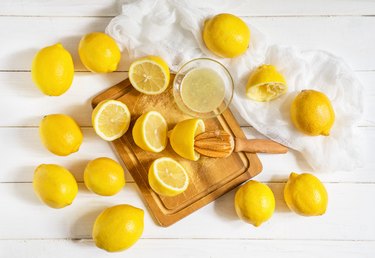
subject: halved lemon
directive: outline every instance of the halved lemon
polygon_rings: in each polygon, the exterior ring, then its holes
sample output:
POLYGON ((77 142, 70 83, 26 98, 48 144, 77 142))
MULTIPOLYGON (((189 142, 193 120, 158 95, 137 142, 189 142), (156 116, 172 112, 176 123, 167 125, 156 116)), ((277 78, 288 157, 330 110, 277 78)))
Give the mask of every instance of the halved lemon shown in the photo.
POLYGON ((271 65, 262 65, 255 70, 250 76, 246 86, 246 94, 248 98, 258 101, 265 102, 275 99, 282 95, 286 93, 288 88, 284 77, 281 73, 277 71, 275 66, 271 65))
POLYGON ((164 150, 167 144, 167 123, 163 116, 159 113, 155 111, 150 111, 140 116, 135 123, 132 132, 135 144, 144 150, 154 152, 160 152, 164 150))
POLYGON ((159 94, 166 90, 169 84, 170 78, 170 74, 168 66, 166 62, 161 58, 157 56, 146 56, 135 61, 130 65, 129 72, 129 79, 134 88, 140 92, 150 95, 154 95, 159 94))
POLYGON ((170 134, 170 142, 172 147, 175 152, 184 158, 195 161, 200 158, 200 154, 194 150, 194 140, 195 136, 205 131, 205 125, 202 119, 190 119, 179 122, 176 125, 173 129, 170 134))
POLYGON ((104 100, 97 105, 93 111, 92 116, 92 122, 95 132, 103 139, 107 141, 112 141, 119 138, 126 133, 129 127, 131 116, 127 106, 122 102, 114 100, 104 100))
POLYGON ((189 184, 189 178, 187 173, 183 166, 172 158, 164 157, 158 159, 153 162, 149 169, 148 177, 149 183, 152 189, 157 193, 164 196, 174 196, 183 192, 186 190, 189 184))

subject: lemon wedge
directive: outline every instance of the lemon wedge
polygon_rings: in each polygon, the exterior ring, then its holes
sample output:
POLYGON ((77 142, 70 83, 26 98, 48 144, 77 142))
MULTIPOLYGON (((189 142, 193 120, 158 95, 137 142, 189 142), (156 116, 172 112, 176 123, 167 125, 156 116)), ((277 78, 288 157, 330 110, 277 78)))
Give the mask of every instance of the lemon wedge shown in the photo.
POLYGON ((282 95, 286 93, 288 88, 285 79, 283 75, 277 71, 275 66, 271 65, 262 65, 255 70, 250 76, 246 86, 246 93, 247 97, 254 100, 263 102, 267 102, 277 98, 282 95))
POLYGON ((167 123, 163 116, 159 113, 155 111, 150 111, 140 116, 135 123, 132 132, 135 144, 144 150, 154 152, 160 152, 164 150, 167 144, 167 123))
POLYGON ((164 196, 174 196, 183 192, 186 190, 189 184, 189 178, 186 171, 182 165, 173 159, 167 157, 163 157, 154 161, 150 167, 148 177, 149 183, 152 189, 157 193, 164 196))
POLYGON ((205 125, 202 119, 188 119, 177 123, 173 130, 171 131, 170 136, 170 142, 172 147, 175 152, 184 158, 195 161, 200 158, 200 154, 194 150, 194 140, 195 136, 205 131, 205 125))
POLYGON ((96 133, 103 139, 107 141, 112 141, 119 138, 126 133, 129 127, 131 115, 126 105, 122 102, 114 100, 104 100, 97 105, 92 114, 92 123, 96 133))
POLYGON ((165 91, 169 84, 170 78, 170 74, 168 66, 166 62, 161 58, 157 56, 146 56, 135 61, 130 65, 129 72, 129 79, 134 88, 140 92, 146 94, 150 95, 154 95, 159 94, 165 91))

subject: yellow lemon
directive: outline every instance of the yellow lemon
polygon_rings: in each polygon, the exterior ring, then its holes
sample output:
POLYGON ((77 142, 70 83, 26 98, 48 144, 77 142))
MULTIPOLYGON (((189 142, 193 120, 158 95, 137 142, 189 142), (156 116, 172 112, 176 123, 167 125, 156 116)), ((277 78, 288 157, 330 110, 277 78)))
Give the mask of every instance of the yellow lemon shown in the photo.
POLYGON ((120 191, 124 187, 125 183, 124 171, 120 164, 113 160, 105 157, 101 157, 93 160, 88 163, 84 171, 84 182, 87 188, 93 192, 100 195, 106 196, 110 196, 114 195, 120 191))
POLYGON ((291 105, 290 112, 292 121, 295 127, 305 134, 312 136, 322 135, 327 136, 329 135, 331 127, 333 126, 335 119, 335 114, 332 106, 330 101, 325 94, 318 91, 312 90, 303 90, 297 95, 291 105))
POLYGON ((235 209, 237 214, 240 218, 246 222, 251 224, 257 227, 266 221, 270 219, 274 212, 275 208, 275 200, 274 195, 271 189, 266 185, 262 183, 252 180, 250 180, 238 189, 235 195, 235 209))
POLYGON ((66 156, 70 154, 78 151, 81 144, 83 140, 83 136, 79 126, 70 116, 62 114, 53 114, 45 116, 41 121, 39 128, 39 132, 41 140, 45 147, 51 152, 57 155, 62 156, 66 156))
POLYGON ((150 111, 140 116, 136 121, 133 128, 132 133, 135 144, 144 150, 152 152, 159 152, 163 151, 166 147, 167 143, 167 133, 168 129, 167 127, 167 123, 163 116, 159 113, 155 111, 150 111))
POLYGON ((292 172, 289 177, 284 189, 284 198, 287 205, 291 210, 301 215, 308 216, 318 216, 324 214, 326 211, 328 203, 328 195, 326 190, 324 186, 320 180, 313 175, 308 173, 304 173, 299 175, 293 172, 292 172))
POLYGON ((34 190, 37 195, 44 203, 50 207, 55 208, 62 208, 71 204, 75 198, 78 192, 78 186, 76 181, 74 177, 68 170, 61 166, 53 164, 42 164, 37 167, 34 173, 33 182, 33 186, 34 190))
POLYGON ((126 133, 129 127, 130 123, 131 115, 127 105, 120 101, 114 100, 104 100, 98 104, 95 108, 92 113, 92 124, 96 133, 103 139, 107 141, 112 141, 119 138, 126 133))
POLYGON ((243 54, 247 49, 249 45, 250 39, 250 30, 244 21, 238 17, 227 13, 223 13, 215 16, 205 21, 203 31, 203 39, 205 44, 207 48, 215 54, 221 57, 232 58, 243 54))
POLYGON ((280 96, 286 93, 288 88, 285 79, 283 75, 277 71, 276 67, 272 65, 262 65, 255 70, 249 77, 246 87, 246 94, 248 98, 258 101, 266 102, 275 99, 280 96))
POLYGON ((93 227, 92 236, 95 243, 98 247, 109 252, 115 252, 124 250, 135 244, 142 235, 144 227, 144 212, 142 209, 129 205, 123 204, 121 205, 117 205, 106 209, 97 217, 93 227))
POLYGON ((53 96, 57 96, 61 95, 67 91, 70 87, 72 83, 74 74, 74 66, 72 58, 70 53, 59 43, 43 48, 36 54, 33 60, 32 65, 31 72, 33 81, 42 92, 47 95, 53 96))
POLYGON ((140 92, 145 94, 152 95, 160 94, 166 90, 169 84, 170 80, 170 73, 169 68, 166 62, 161 58, 157 56, 146 56, 135 61, 130 65, 129 72, 129 79, 134 88, 140 92))
POLYGON ((172 147, 175 152, 184 158, 195 161, 200 158, 200 154, 194 150, 194 140, 195 136, 205 131, 205 125, 202 119, 190 119, 179 122, 176 125, 173 129, 170 134, 170 142, 172 147))
POLYGON ((189 184, 189 178, 186 171, 182 165, 173 159, 167 157, 163 157, 158 159, 153 162, 149 169, 148 178, 149 183, 152 189, 157 193, 164 196, 174 196, 179 194, 185 191, 189 184))
POLYGON ((119 48, 114 39, 104 33, 98 32, 93 32, 82 37, 80 41, 78 50, 80 58, 85 67, 89 70, 93 72, 102 73, 107 73, 115 71, 117 68, 121 58, 121 53, 119 48))

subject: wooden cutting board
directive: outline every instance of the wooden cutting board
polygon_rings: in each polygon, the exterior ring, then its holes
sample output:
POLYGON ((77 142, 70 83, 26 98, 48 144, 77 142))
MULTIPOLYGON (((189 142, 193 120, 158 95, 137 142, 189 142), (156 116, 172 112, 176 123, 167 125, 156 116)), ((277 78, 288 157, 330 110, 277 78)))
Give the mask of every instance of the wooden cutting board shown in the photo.
MULTIPOLYGON (((176 222, 244 182, 260 173, 262 166, 256 154, 234 153, 226 159, 219 159, 202 157, 196 162, 187 160, 177 155, 169 145, 163 152, 159 153, 146 152, 136 146, 133 140, 131 131, 135 121, 141 114, 153 110, 160 112, 168 122, 168 128, 172 129, 177 122, 191 118, 180 111, 174 100, 171 86, 162 94, 154 96, 146 95, 138 92, 131 86, 130 81, 126 79, 95 97, 92 101, 93 109, 101 100, 114 99, 124 102, 128 107, 131 113, 131 122, 129 131, 121 138, 112 142, 115 149, 138 186, 150 211, 161 226, 168 226, 176 222), (148 168, 154 160, 163 156, 171 157, 180 162, 186 169, 190 178, 189 188, 181 194, 174 197, 164 197, 157 194, 151 189, 148 183, 148 168)), ((227 109, 223 114, 215 118, 205 120, 206 130, 224 129, 236 137, 246 137, 229 109, 227 109)))

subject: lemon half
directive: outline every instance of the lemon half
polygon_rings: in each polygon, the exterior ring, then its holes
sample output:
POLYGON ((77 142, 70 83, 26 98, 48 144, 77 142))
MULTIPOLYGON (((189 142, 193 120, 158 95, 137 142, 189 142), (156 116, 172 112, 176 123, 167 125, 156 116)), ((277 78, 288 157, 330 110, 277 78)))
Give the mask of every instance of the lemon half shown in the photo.
POLYGON ((149 169, 148 180, 151 187, 154 191, 161 195, 168 196, 174 196, 183 192, 186 190, 189 184, 189 178, 183 166, 179 163, 173 159, 167 157, 163 157, 158 159, 153 162, 149 169))
POLYGON ((262 65, 255 70, 250 76, 247 83, 246 88, 246 94, 248 98, 258 101, 265 102, 273 100, 286 93, 288 88, 284 77, 281 73, 277 71, 276 67, 272 65, 262 65))
POLYGON ((179 122, 176 125, 173 129, 170 134, 170 142, 172 147, 175 152, 184 158, 195 161, 200 158, 200 154, 194 150, 194 142, 195 136, 205 131, 205 125, 202 119, 190 119, 179 122))
POLYGON ((157 56, 146 56, 135 61, 130 65, 129 72, 129 79, 134 88, 140 92, 150 95, 154 95, 159 94, 165 91, 169 85, 170 77, 170 72, 167 63, 161 58, 157 56))
POLYGON ((135 144, 144 150, 154 152, 160 152, 164 150, 167 144, 167 133, 168 129, 167 127, 167 123, 163 116, 159 113, 155 111, 150 111, 140 116, 135 123, 132 132, 135 144))
POLYGON ((115 100, 104 100, 97 105, 93 111, 92 116, 92 122, 95 132, 103 139, 107 141, 112 141, 119 138, 126 133, 129 127, 131 115, 127 106, 123 102, 115 100))

